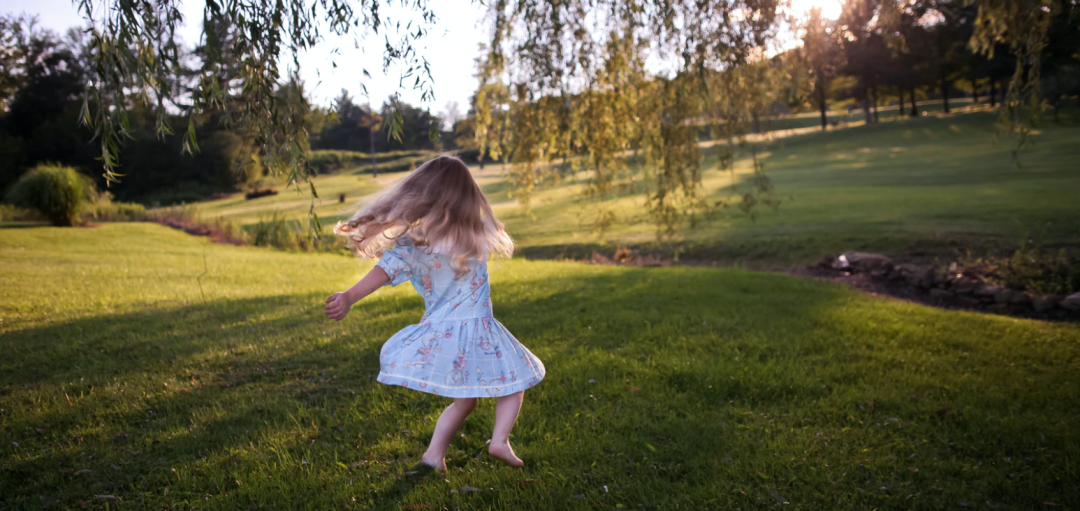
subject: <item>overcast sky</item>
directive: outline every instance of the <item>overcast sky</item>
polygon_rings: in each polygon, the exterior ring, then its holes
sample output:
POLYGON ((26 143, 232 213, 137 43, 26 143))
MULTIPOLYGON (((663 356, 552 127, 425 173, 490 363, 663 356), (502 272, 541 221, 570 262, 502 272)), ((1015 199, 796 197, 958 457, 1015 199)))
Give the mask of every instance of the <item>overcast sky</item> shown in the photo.
MULTIPOLYGON (((474 58, 478 55, 478 46, 488 39, 489 29, 483 22, 484 7, 469 0, 441 0, 428 4, 438 17, 437 29, 430 32, 419 50, 428 59, 435 82, 435 100, 424 105, 441 114, 448 102, 457 101, 463 114, 468 108, 468 101, 476 86, 474 58)), ((301 57, 301 77, 316 104, 328 106, 344 87, 356 98, 362 95, 360 84, 363 80, 376 107, 398 88, 398 70, 392 70, 384 76, 381 70, 382 38, 371 38, 356 49, 351 38, 328 40, 301 57), (369 80, 363 76, 362 69, 367 69, 373 77, 369 80)), ((37 15, 41 25, 62 33, 68 28, 85 24, 75 6, 68 0, 0 0, 0 12, 37 15)), ((186 23, 181 35, 190 47, 197 42, 201 32, 202 11, 205 4, 202 0, 184 1, 182 8, 186 23)), ((415 105, 422 105, 420 95, 406 87, 402 92, 403 99, 415 105)), ((385 13, 394 16, 396 9, 390 9, 385 13)))

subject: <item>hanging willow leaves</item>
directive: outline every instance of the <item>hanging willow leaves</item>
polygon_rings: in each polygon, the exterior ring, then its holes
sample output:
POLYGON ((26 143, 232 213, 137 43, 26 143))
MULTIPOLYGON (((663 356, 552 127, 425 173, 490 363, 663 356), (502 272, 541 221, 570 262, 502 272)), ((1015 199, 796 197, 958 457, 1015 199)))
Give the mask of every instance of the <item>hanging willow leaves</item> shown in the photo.
MULTIPOLYGON (((479 87, 474 99, 475 131, 482 154, 511 163, 517 197, 527 207, 537 183, 576 173, 589 176, 584 199, 600 202, 630 183, 639 188, 659 236, 672 235, 682 223, 691 226, 731 203, 750 213, 759 204, 777 204, 754 148, 754 168, 740 191, 727 201, 710 201, 702 183, 702 134, 726 143, 716 148, 718 166, 732 171, 735 152, 782 92, 775 86, 784 71, 766 48, 778 28, 778 0, 494 0, 488 6, 492 40, 480 62, 479 87)), ((298 54, 316 46, 327 35, 351 35, 356 43, 369 36, 382 38, 384 70, 401 66, 400 87, 419 88, 426 102, 435 94, 428 64, 415 47, 437 20, 425 0, 207 0, 203 15, 203 49, 191 56, 177 42, 176 32, 182 21, 178 0, 78 0, 79 10, 90 23, 93 72, 80 118, 96 131, 106 179, 119 178, 119 153, 130 132, 129 109, 148 104, 156 114, 158 135, 173 134, 169 115, 184 114, 189 125, 182 131, 187 151, 198 151, 194 125, 213 114, 259 149, 264 164, 274 173, 287 173, 292 184, 305 180, 307 135, 301 112, 305 101, 282 101, 283 62, 298 70, 298 54), (404 23, 388 18, 385 7, 399 5, 412 19, 404 23), (186 73, 185 60, 198 60, 195 74, 186 73)), ((1017 67, 1002 112, 1004 123, 1025 134, 1042 109, 1039 84, 1040 58, 1056 3, 1051 0, 978 0, 978 15, 972 47, 987 54, 1000 42, 1017 54, 1017 67)), ((899 0, 883 0, 882 23, 896 18, 899 0)), ((606 226, 614 216, 601 208, 595 217, 606 226)))
MULTIPOLYGON (((775 0, 673 1, 572 0, 555 2, 525 0, 493 2, 489 17, 494 24, 489 52, 479 67, 481 87, 474 104, 480 146, 496 148, 510 158, 518 200, 527 207, 537 182, 580 171, 589 176, 583 196, 596 201, 611 197, 617 184, 637 174, 643 176, 646 207, 660 237, 674 235, 681 224, 695 225, 722 204, 709 201, 702 184, 702 153, 699 144, 703 132, 728 141, 718 160, 721 167, 730 167, 735 146, 741 143, 748 121, 764 114, 775 88, 771 83, 749 75, 772 69, 764 47, 777 29, 775 0), (504 103, 512 135, 493 142, 489 134, 496 130, 496 96, 504 103), (485 91, 508 91, 501 97, 485 91)), ((596 216, 599 223, 609 224, 613 215, 601 209, 596 216)))
POLYGON ((999 124, 1005 131, 1020 133, 1022 145, 1036 125, 1043 110, 1042 88, 1040 78, 1043 55, 1052 18, 1059 6, 1052 0, 979 0, 974 34, 969 43, 972 49, 992 57, 996 45, 1003 44, 1012 52, 1016 62, 1016 67, 1000 110, 999 124))

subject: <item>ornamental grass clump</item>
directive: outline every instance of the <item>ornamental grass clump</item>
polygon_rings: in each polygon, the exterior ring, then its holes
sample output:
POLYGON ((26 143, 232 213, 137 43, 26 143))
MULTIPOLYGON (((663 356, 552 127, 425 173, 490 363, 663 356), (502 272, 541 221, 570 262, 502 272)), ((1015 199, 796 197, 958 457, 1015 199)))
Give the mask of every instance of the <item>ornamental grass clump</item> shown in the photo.
POLYGON ((41 164, 27 172, 10 188, 5 198, 6 202, 18 207, 39 211, 51 224, 58 226, 72 226, 78 222, 80 209, 84 203, 91 201, 95 192, 93 183, 90 178, 77 172, 73 168, 52 164, 41 164))

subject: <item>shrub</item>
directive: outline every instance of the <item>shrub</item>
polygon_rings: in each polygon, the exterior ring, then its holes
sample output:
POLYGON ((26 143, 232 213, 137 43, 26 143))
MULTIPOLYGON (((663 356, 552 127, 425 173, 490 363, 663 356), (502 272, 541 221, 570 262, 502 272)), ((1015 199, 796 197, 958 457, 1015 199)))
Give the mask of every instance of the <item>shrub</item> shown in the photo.
POLYGON ((250 200, 267 196, 277 195, 278 193, 275 189, 271 188, 267 188, 263 189, 257 187, 252 190, 246 193, 245 194, 245 199, 250 200))
POLYGON ((247 243, 254 246, 271 247, 281 250, 291 251, 345 253, 350 253, 343 237, 326 232, 319 238, 310 237, 308 231, 299 220, 288 220, 277 212, 267 218, 262 218, 258 223, 245 227, 242 236, 247 243))
POLYGON ((34 210, 27 209, 8 204, 0 204, 0 222, 7 221, 30 221, 37 222, 45 220, 41 214, 34 210))
POLYGON ((143 205, 136 203, 117 203, 106 200, 104 200, 85 207, 85 216, 94 221, 103 222, 134 222, 143 221, 146 216, 146 209, 143 205))
POLYGON ((88 200, 96 195, 96 190, 90 179, 71 168, 52 164, 41 164, 26 173, 10 188, 6 197, 6 201, 18 207, 36 210, 46 217, 51 224, 59 226, 72 226, 77 222, 80 209, 88 200))
POLYGON ((1065 250, 1053 252, 1023 242, 1016 252, 1010 257, 1000 262, 997 272, 1008 286, 1026 290, 1036 295, 1053 294, 1068 295, 1080 291, 1080 261, 1069 257, 1065 250))

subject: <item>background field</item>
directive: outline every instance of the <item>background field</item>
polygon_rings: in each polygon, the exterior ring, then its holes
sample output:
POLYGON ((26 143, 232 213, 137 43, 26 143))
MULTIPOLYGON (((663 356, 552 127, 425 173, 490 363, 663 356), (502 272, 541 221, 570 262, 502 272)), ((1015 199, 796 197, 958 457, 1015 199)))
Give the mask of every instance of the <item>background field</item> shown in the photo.
MULTIPOLYGON (((1059 125, 1047 121, 1014 161, 1015 138, 994 138, 994 113, 977 112, 906 120, 779 138, 761 145, 766 171, 782 204, 776 209, 760 206, 752 218, 734 208, 718 210, 716 219, 692 230, 682 229, 671 247, 719 263, 774 269, 815 261, 824 254, 854 249, 925 258, 955 256, 969 250, 978 253, 1009 251, 1026 238, 1048 247, 1075 246, 1080 233, 1080 173, 1075 162, 1080 161, 1080 129, 1067 114, 1059 125)), ((500 166, 489 166, 476 176, 525 254, 542 257, 587 257, 595 247, 638 246, 647 248, 656 244, 655 227, 647 217, 640 192, 591 203, 581 198, 582 174, 559 181, 542 183, 527 212, 510 193, 509 178, 500 166), (594 229, 603 210, 615 213, 615 224, 601 233, 594 229)), ((405 175, 400 173, 382 175, 374 181, 362 166, 314 179, 321 198, 315 210, 328 224, 349 217, 351 206, 405 175), (346 193, 346 203, 338 203, 338 194, 346 193)), ((276 196, 247 201, 240 197, 200 204, 204 217, 223 217, 248 226, 275 213, 299 220, 306 218, 312 199, 289 189, 276 196)), ((716 148, 706 148, 705 188, 713 201, 731 201, 751 167, 748 157, 737 161, 734 174, 715 169, 716 148)))
POLYGON ((11 228, 0 231, 0 330, 6 354, 0 362, 0 509, 78 508, 113 509, 776 509, 817 509, 1076 508, 1080 502, 1075 461, 1080 453, 1075 425, 1080 418, 1080 327, 941 310, 866 296, 845 287, 735 269, 610 267, 513 260, 492 267, 496 315, 548 365, 548 379, 526 394, 524 412, 512 438, 528 465, 523 471, 494 464, 481 453, 492 423, 492 404, 483 403, 453 446, 447 477, 402 477, 424 448, 444 399, 375 384, 379 346, 390 334, 421 316, 422 302, 408 289, 382 290, 338 324, 321 317, 321 298, 345 286, 369 267, 346 257, 223 246, 151 224, 108 224, 95 229, 11 228))

